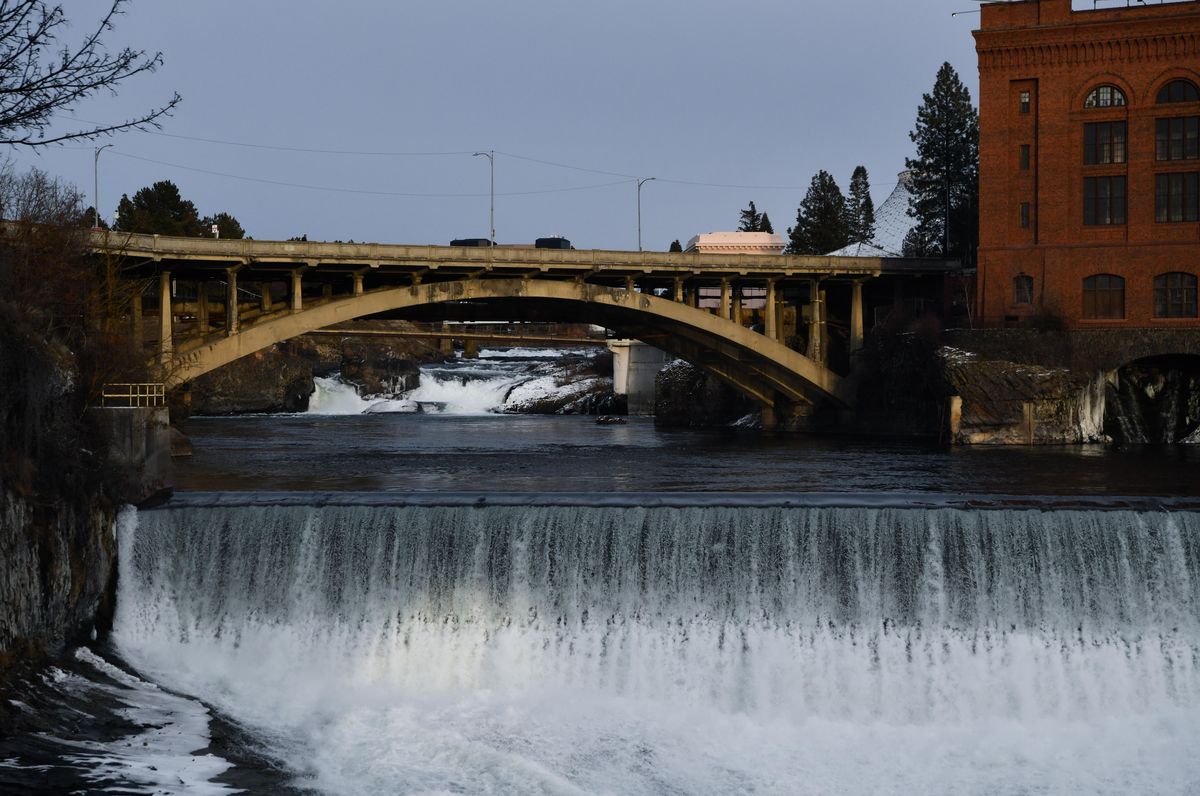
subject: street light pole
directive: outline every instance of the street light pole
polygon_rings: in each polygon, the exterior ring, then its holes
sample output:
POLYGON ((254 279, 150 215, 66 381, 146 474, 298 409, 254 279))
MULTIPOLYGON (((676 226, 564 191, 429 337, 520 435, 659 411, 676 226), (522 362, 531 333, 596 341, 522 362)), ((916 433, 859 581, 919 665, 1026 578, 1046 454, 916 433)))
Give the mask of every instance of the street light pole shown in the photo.
POLYGON ((490 228, 491 235, 490 240, 493 247, 496 245, 496 238, 494 216, 494 199, 495 195, 494 166, 494 149, 487 152, 476 152, 472 156, 482 156, 488 158, 490 166, 490 210, 489 214, 490 228))
POLYGON ((106 145, 96 148, 94 154, 94 228, 100 228, 99 204, 98 193, 98 163, 101 152, 105 149, 112 147, 114 144, 106 144, 106 145))
POLYGON ((656 180, 656 177, 637 179, 637 232, 638 252, 642 251, 641 216, 641 208, 640 193, 642 185, 646 182, 656 180))

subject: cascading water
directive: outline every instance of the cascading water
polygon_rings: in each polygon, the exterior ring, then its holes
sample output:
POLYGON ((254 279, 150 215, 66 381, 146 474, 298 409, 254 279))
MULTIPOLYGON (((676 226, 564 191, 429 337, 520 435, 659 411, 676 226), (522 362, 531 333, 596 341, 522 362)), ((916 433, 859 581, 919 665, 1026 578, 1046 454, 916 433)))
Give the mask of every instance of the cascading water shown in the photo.
POLYGON ((879 793, 1182 792, 1200 780, 1200 514, 1178 512, 739 507, 393 506, 351 505, 182 506, 130 515, 120 530, 121 577, 114 640, 123 658, 158 681, 199 697, 249 727, 309 785, 328 792, 763 793, 879 793))
POLYGON ((414 412, 460 415, 476 415, 519 410, 525 405, 553 398, 566 400, 595 390, 601 380, 593 374, 578 372, 580 364, 596 354, 592 349, 483 349, 476 358, 421 365, 417 387, 386 395, 361 396, 354 386, 335 378, 317 378, 308 410, 310 414, 348 415, 369 413, 414 412))

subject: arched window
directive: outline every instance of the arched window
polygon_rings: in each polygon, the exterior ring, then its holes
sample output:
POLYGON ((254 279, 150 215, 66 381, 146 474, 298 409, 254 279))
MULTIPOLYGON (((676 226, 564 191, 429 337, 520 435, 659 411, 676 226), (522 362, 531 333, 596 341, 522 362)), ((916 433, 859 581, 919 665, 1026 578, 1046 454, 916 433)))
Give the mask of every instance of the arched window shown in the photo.
POLYGON ((1162 104, 1190 102, 1200 102, 1200 90, 1195 83, 1184 79, 1180 79, 1169 82, 1157 94, 1157 103, 1162 104))
POLYGON ((1164 318, 1197 318, 1197 275, 1181 272, 1173 272, 1157 276, 1154 280, 1155 308, 1155 317, 1164 318))
POLYGON ((1085 109, 1097 108, 1122 107, 1127 105, 1126 96, 1122 90, 1112 85, 1105 85, 1095 88, 1087 97, 1084 104, 1085 109))
POLYGON ((1083 279, 1083 319, 1123 319, 1125 312, 1125 278, 1116 275, 1106 274, 1098 274, 1083 279))
POLYGON ((1034 281, 1032 276, 1023 273, 1014 277, 1014 304, 1033 304, 1033 295, 1034 281))

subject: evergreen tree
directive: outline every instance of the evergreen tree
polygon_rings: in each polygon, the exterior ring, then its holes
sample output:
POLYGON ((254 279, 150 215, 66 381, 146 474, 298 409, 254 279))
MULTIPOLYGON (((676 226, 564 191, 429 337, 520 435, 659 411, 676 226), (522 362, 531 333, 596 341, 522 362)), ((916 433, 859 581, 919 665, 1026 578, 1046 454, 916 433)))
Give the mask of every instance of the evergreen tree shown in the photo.
POLYGON ((845 198, 832 175, 823 170, 814 176, 804 199, 798 209, 796 225, 788 230, 789 242, 786 252, 790 254, 810 254, 823 255, 848 245, 847 207, 845 198))
POLYGON ((682 252, 683 250, 682 246, 679 240, 677 239, 670 244, 669 251, 672 252, 682 252))
POLYGON ((848 201, 848 215, 849 237, 851 243, 868 243, 874 238, 876 225, 874 204, 870 192, 869 176, 865 167, 860 165, 854 170, 850 185, 848 201))
POLYGON ((115 226, 116 230, 139 233, 194 237, 201 235, 203 231, 196 208, 193 203, 182 198, 177 186, 172 181, 160 181, 136 192, 131 200, 127 195, 123 195, 118 206, 118 217, 115 226))
POLYGON ((916 145, 917 158, 907 160, 907 168, 912 171, 914 192, 908 213, 917 220, 917 229, 905 243, 905 254, 959 258, 966 263, 973 262, 978 229, 979 119, 968 91, 951 65, 946 62, 939 70, 933 92, 925 95, 917 116, 916 126, 909 136, 916 145))
POLYGON ((740 221, 738 231, 745 232, 756 232, 761 231, 762 215, 756 211, 755 203, 751 201, 748 207, 740 212, 740 221))
POLYGON ((768 215, 765 211, 761 216, 761 220, 758 232, 774 233, 773 226, 768 215))
MULTIPOLYGON (((78 221, 78 226, 85 228, 93 228, 97 220, 97 216, 94 206, 89 206, 82 211, 78 221)), ((107 230, 109 226, 103 217, 98 217, 99 224, 97 228, 107 230)))
POLYGON ((220 239, 244 239, 245 231, 236 218, 230 214, 222 212, 205 217, 201 223, 202 227, 202 236, 207 237, 214 237, 211 230, 212 226, 217 225, 220 239))

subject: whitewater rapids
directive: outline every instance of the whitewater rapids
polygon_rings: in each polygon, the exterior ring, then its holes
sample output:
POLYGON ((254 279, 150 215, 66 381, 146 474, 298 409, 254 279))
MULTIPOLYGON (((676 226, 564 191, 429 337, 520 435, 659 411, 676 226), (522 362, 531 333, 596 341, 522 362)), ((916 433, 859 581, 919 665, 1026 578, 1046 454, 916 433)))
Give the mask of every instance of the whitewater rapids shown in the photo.
POLYGON ((1188 512, 899 508, 484 506, 187 506, 126 514, 119 532, 121 578, 114 638, 119 654, 147 677, 201 699, 246 726, 294 770, 301 784, 329 793, 1182 793, 1200 786, 1200 515, 1188 512))

